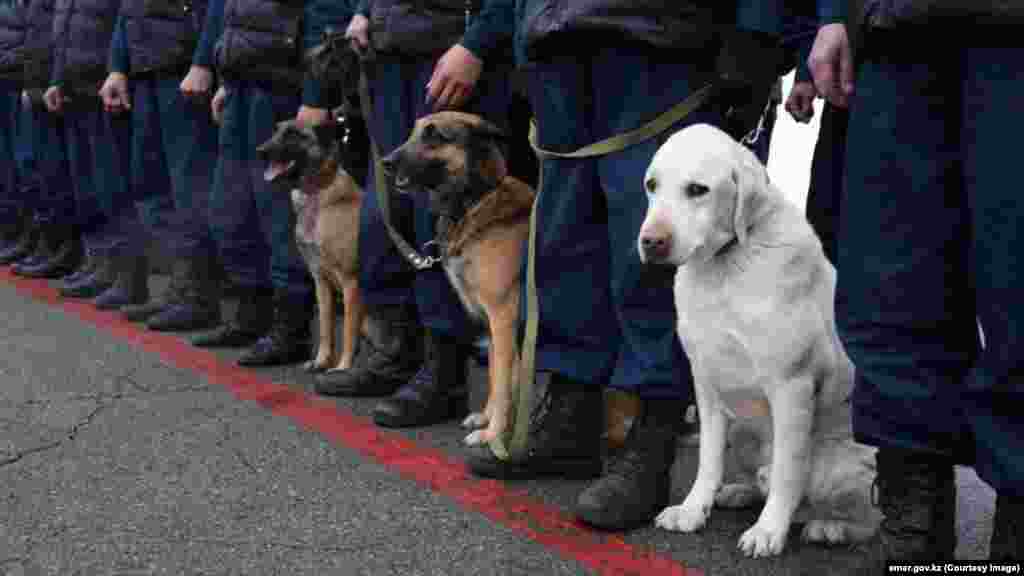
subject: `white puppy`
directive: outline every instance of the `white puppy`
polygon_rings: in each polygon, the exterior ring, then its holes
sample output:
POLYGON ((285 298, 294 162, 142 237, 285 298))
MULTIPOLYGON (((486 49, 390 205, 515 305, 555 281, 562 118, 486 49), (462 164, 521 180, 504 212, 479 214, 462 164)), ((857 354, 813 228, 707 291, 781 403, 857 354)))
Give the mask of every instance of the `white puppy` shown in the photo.
POLYGON ((823 255, 822 245, 798 208, 783 197, 754 155, 718 128, 696 124, 675 134, 656 152, 643 181, 650 202, 637 244, 642 261, 678 266, 674 290, 679 336, 692 365, 700 424, 699 463, 695 481, 683 504, 665 509, 655 520, 664 529, 693 533, 705 524, 713 505, 739 507, 765 501, 758 521, 742 535, 738 545, 749 557, 780 554, 797 508, 804 503, 811 516, 802 533, 805 540, 832 543, 866 540, 875 532, 880 517, 869 499, 874 473, 874 449, 853 442, 850 409, 854 370, 836 334, 833 311, 835 270, 823 255), (723 485, 727 448, 732 461, 738 462, 738 483, 723 485))

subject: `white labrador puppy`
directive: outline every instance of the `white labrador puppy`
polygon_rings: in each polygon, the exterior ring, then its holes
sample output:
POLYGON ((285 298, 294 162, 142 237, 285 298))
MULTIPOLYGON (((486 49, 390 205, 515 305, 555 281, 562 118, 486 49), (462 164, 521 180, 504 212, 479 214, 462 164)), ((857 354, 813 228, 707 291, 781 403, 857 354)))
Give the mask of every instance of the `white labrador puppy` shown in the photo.
POLYGON ((803 531, 804 540, 829 543, 861 541, 875 534, 880 517, 871 504, 871 485, 874 478, 874 449, 853 442, 850 407, 854 370, 836 334, 833 312, 835 270, 824 256, 820 242, 798 208, 784 198, 753 154, 715 126, 694 125, 674 134, 655 154, 644 180, 650 204, 637 241, 642 261, 677 266, 674 291, 680 341, 692 364, 700 426, 698 472, 684 503, 667 508, 655 519, 658 527, 690 533, 703 527, 713 506, 742 507, 765 502, 758 521, 741 536, 739 546, 749 557, 780 554, 799 506, 811 514, 803 531), (727 450, 737 469, 737 482, 723 485, 727 450))

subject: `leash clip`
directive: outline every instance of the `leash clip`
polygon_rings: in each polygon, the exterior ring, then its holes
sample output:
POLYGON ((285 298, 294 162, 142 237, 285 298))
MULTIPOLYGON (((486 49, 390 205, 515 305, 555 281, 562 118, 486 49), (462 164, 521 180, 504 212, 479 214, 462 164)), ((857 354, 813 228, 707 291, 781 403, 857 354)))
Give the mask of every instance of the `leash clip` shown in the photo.
POLYGON ((748 146, 753 146, 758 141, 765 130, 765 122, 774 104, 770 99, 762 113, 759 117, 758 122, 754 129, 749 132, 742 138, 741 142, 748 146))

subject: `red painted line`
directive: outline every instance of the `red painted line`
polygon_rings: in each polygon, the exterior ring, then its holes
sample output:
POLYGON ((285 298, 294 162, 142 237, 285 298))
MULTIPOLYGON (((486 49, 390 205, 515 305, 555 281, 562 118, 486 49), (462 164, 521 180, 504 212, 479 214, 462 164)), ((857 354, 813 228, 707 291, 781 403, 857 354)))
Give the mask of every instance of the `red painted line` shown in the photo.
POLYGON ((258 402, 275 414, 282 415, 427 487, 454 500, 465 508, 479 513, 603 575, 644 575, 701 576, 701 572, 684 566, 645 547, 629 544, 617 535, 593 531, 558 509, 546 505, 498 481, 479 479, 471 475, 464 463, 440 450, 418 444, 401 435, 378 428, 370 420, 357 416, 333 403, 270 381, 256 372, 224 361, 214 353, 193 347, 180 337, 148 331, 123 320, 115 313, 99 311, 86 302, 62 299, 46 282, 21 278, 13 275, 6 269, 0 269, 0 278, 23 294, 62 310, 108 332, 140 349, 159 355, 166 364, 200 374, 211 382, 228 388, 240 399, 258 402))

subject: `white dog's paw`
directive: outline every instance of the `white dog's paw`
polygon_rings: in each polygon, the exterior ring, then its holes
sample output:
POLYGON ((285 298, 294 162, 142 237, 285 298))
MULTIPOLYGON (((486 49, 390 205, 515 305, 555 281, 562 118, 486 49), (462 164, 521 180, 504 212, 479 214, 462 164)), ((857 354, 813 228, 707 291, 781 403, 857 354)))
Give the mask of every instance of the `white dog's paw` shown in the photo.
POLYGON ((696 532, 704 526, 710 514, 711 504, 703 505, 689 503, 689 499, 683 504, 666 508, 655 519, 656 526, 665 530, 688 533, 696 532))
POLYGON ((781 553, 784 547, 787 535, 787 530, 775 527, 768 527, 764 521, 758 521, 741 536, 738 546, 748 557, 763 557, 777 555, 781 553))
POLYGON ((487 427, 489 420, 485 413, 481 412, 475 412, 470 414, 462 421, 461 426, 467 429, 479 429, 487 427))
POLYGON ((734 483, 722 486, 716 494, 715 499, 715 504, 719 507, 729 509, 739 509, 748 508, 763 501, 763 497, 758 487, 747 484, 734 483))
POLYGON ((801 535, 803 540, 809 542, 823 544, 840 544, 848 542, 850 539, 848 533, 848 522, 837 520, 827 520, 815 519, 807 522, 804 527, 801 535))

